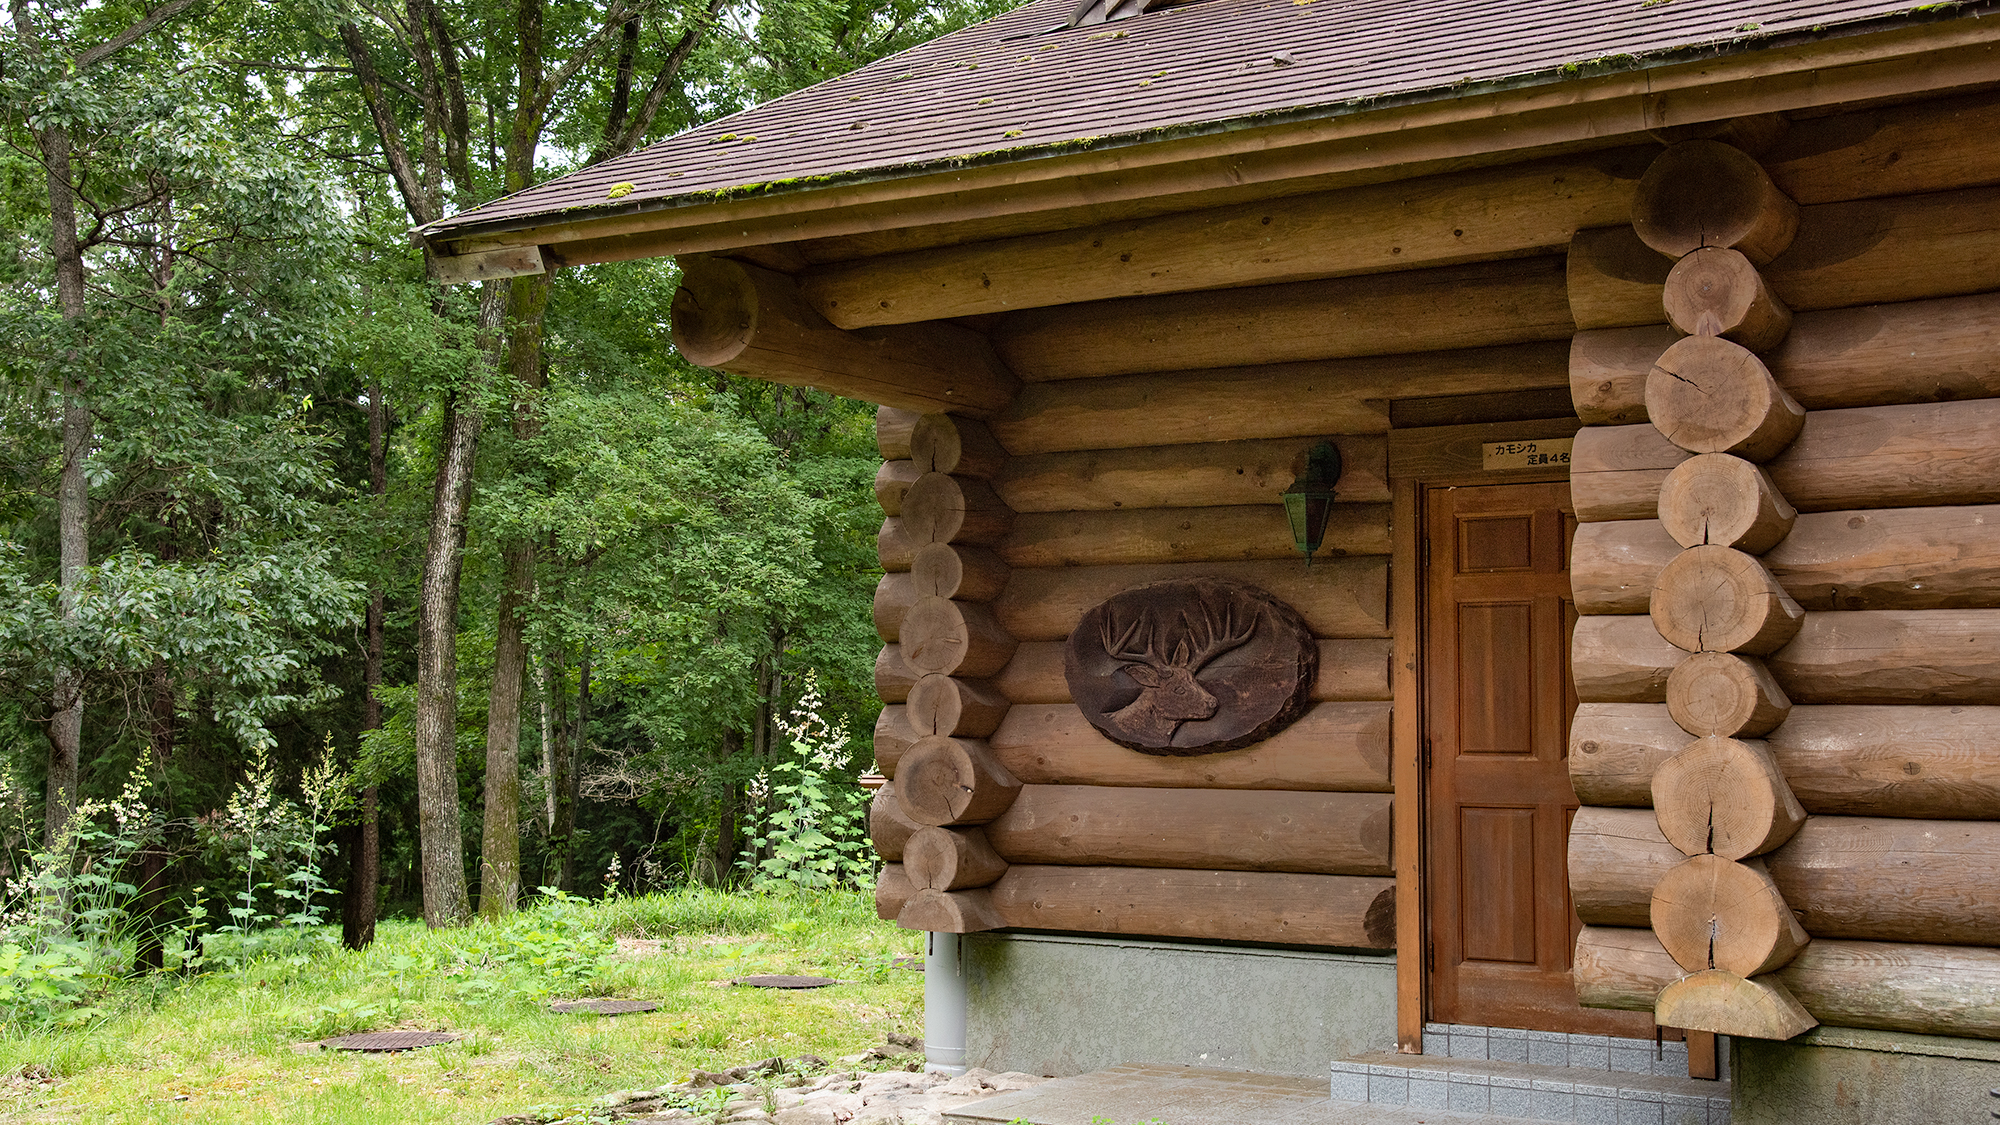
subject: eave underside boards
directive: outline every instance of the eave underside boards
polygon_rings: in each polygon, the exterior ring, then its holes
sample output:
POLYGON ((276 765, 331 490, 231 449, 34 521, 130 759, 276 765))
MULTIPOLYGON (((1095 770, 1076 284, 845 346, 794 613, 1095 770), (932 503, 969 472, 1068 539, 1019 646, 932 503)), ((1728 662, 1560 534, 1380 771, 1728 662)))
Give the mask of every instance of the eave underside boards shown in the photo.
MULTIPOLYGON (((2000 584, 2000 280, 1996 135, 1941 105, 1928 141, 1890 147, 1872 161, 1887 189, 1856 196, 1791 166, 1782 185, 1804 205, 1798 239, 1760 273, 1794 314, 1789 336, 1760 357, 1780 385, 1808 410, 1799 436, 1763 466, 1777 493, 1802 513, 1760 561, 1805 615, 1796 637, 1761 660, 1792 707, 1782 723, 1751 743, 1772 757, 1809 818, 1795 836, 1760 859, 1813 942, 1776 976, 1822 1023, 2000 1039, 2000 932, 1990 922, 2000 889, 2000 584)), ((1570 256, 1570 301, 1580 327, 1571 372, 1577 411, 1590 424, 1578 434, 1571 481, 1580 520, 1571 573, 1579 610, 1572 660, 1581 706, 1572 731, 1571 775, 1582 800, 1570 847, 1572 891, 1586 926, 1576 953, 1579 994, 1590 1005, 1650 1010, 1661 989, 1684 974, 1649 929, 1654 887, 1686 858, 1662 837, 1653 809, 1655 771, 1694 742, 1670 714, 1668 676, 1689 654, 1663 640, 1649 611, 1665 565, 1683 551, 1658 518, 1667 474, 1690 457, 1649 424, 1645 385, 1654 360, 1677 335, 1661 323, 1667 261, 1622 227, 1582 232, 1570 256)))

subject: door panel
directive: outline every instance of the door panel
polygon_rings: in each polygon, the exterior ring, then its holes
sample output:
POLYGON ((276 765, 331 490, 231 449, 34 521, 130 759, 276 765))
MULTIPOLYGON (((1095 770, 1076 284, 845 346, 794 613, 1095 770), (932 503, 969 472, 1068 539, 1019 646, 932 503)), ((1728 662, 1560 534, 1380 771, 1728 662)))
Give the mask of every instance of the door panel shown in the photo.
POLYGON ((1565 855, 1568 824, 1576 804, 1566 765, 1568 726, 1576 705, 1568 667, 1569 637, 1575 616, 1566 564, 1574 525, 1566 483, 1426 488, 1424 496, 1425 567, 1424 704, 1428 763, 1426 787, 1430 1019, 1441 1022, 1650 1037, 1653 1024, 1646 1014, 1585 1010, 1576 1004, 1569 969, 1577 921, 1569 899, 1565 855))

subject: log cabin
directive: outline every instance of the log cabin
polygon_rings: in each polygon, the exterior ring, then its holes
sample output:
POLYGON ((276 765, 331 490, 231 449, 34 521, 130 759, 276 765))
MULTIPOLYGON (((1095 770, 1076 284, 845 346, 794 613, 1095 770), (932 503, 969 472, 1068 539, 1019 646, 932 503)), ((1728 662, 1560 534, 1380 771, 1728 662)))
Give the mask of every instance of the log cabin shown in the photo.
POLYGON ((871 808, 881 916, 929 933, 932 1060, 1064 1075, 1131 1061, 1332 1077, 1332 1095, 1564 1120, 1863 1123, 1985 1120, 2000 1073, 2000 34, 1992 3, 1905 5, 1857 0, 1506 0, 1473 6, 1401 0, 1034 0, 994 20, 415 232, 442 280, 466 282, 659 255, 679 261, 673 340, 693 363, 879 404, 878 765, 891 779, 871 808), (1565 1078, 1561 1100, 1512 1077, 1516 1064, 1565 1078))

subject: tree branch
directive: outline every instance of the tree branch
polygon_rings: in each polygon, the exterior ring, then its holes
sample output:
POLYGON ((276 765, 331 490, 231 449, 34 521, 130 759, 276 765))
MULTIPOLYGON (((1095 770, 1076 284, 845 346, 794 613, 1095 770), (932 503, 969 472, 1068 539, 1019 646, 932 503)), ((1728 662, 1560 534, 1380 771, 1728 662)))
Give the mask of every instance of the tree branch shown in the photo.
POLYGON ((78 71, 82 71, 129 45, 154 28, 192 6, 195 0, 168 0, 168 2, 151 11, 110 39, 86 51, 76 59, 75 66, 78 71))
POLYGON ((343 22, 339 27, 340 36, 360 85, 362 95, 375 125, 391 175, 413 220, 420 226, 442 216, 428 214, 427 199, 393 114, 383 99, 381 79, 375 67, 371 51, 357 26, 351 22, 343 22))
POLYGON ((668 84, 676 77, 709 28, 715 24, 731 0, 710 0, 705 14, 681 35, 653 78, 639 111, 615 143, 603 145, 588 163, 596 164, 631 151, 650 129, 664 98, 668 84))

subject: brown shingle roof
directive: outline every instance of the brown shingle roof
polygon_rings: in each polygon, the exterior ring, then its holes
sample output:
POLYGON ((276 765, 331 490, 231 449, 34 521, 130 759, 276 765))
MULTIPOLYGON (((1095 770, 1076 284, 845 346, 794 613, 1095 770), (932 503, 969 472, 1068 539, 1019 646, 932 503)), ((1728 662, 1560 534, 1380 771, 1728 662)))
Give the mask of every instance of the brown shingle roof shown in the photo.
POLYGON ((1367 105, 1427 99, 1639 67, 1906 22, 1989 13, 1991 2, 1918 6, 1885 0, 1487 0, 1477 3, 1430 0, 1205 0, 1104 24, 1063 28, 1076 0, 1034 0, 1023 7, 823 83, 687 131, 622 158, 563 177, 433 224, 424 234, 449 237, 563 218, 632 213, 755 191, 779 191, 905 174, 955 164, 1007 161, 1338 112, 1367 105))

